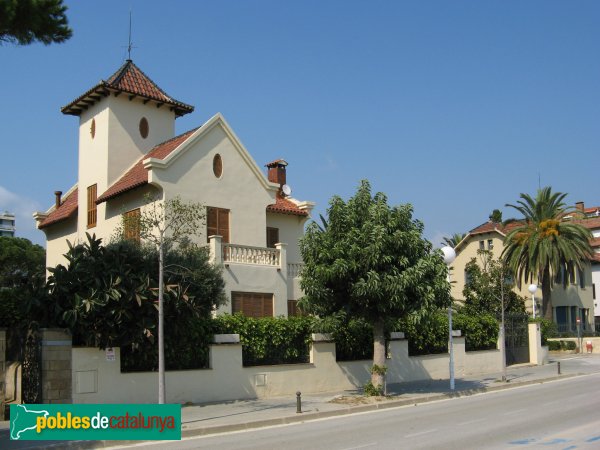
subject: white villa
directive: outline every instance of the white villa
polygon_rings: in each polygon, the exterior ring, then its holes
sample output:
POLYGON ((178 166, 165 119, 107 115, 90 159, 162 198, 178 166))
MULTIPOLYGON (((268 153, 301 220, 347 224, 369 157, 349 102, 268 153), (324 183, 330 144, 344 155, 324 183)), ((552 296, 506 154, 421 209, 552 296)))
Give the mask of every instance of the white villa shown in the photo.
MULTIPOLYGON (((295 303, 301 294, 297 277, 301 262, 298 242, 314 203, 291 198, 285 185, 287 162, 279 159, 267 164, 266 176, 220 113, 198 127, 174 137, 175 119, 193 111, 193 107, 171 98, 129 59, 112 76, 94 86, 62 109, 63 114, 79 116, 79 155, 78 182, 65 193, 55 191, 55 204, 45 212, 34 213, 38 228, 45 232, 47 243, 47 266, 51 267, 64 262, 63 254, 68 250, 67 242, 84 242, 86 232, 107 240, 122 223, 122 216, 139 217, 145 206, 146 193, 157 197, 163 201, 179 196, 185 201, 199 202, 207 207, 206 229, 200 231, 199 239, 210 246, 212 262, 224 265, 223 274, 229 301, 219 312, 243 312, 251 317, 295 314, 295 303)), ((136 238, 136 227, 132 226, 124 232, 132 238, 136 238)))

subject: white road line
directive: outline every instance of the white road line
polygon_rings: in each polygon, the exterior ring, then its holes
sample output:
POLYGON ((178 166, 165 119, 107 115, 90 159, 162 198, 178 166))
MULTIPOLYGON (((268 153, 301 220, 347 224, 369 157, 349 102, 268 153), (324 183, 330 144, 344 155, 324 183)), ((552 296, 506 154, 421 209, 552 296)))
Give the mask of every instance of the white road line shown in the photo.
POLYGON ((405 438, 410 438, 432 433, 438 431, 437 427, 436 429, 433 429, 417 433, 416 433, 405 435, 405 438))
POLYGON ((366 444, 359 446, 346 448, 341 450, 353 450, 370 447, 377 446, 378 444, 377 442, 373 442, 373 443, 366 444))
POLYGON ((478 419, 472 420, 465 422, 459 423, 458 426, 464 426, 473 424, 485 421, 488 419, 478 419))
POLYGON ((509 412, 503 414, 503 415, 507 416, 509 415, 513 415, 522 412, 526 411, 530 408, 522 408, 524 409, 513 410, 509 412))

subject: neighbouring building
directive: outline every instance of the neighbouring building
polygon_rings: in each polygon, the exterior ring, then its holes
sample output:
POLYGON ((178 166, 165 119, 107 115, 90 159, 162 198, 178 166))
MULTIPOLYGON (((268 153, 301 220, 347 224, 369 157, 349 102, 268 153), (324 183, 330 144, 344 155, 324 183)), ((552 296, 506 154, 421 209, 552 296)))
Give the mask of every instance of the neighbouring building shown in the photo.
MULTIPOLYGON (((596 286, 600 284, 600 225, 599 208, 585 208, 581 201, 576 205, 579 210, 586 213, 583 218, 565 217, 565 220, 572 220, 583 225, 591 231, 594 237, 591 242, 595 252, 588 264, 581 271, 574 269, 567 273, 562 272, 554 276, 552 291, 553 317, 561 332, 577 331, 576 320, 580 318, 583 331, 588 332, 593 331, 595 327, 595 316, 600 316, 599 302, 596 298, 596 286)), ((490 251, 496 259, 500 256, 504 248, 504 240, 506 236, 518 223, 505 224, 488 221, 470 231, 455 249, 457 255, 452 267, 452 297, 460 301, 463 297, 463 290, 467 281, 466 266, 473 258, 479 259, 478 250, 490 251)), ((526 299, 526 308, 531 314, 533 302, 532 296, 528 291, 529 283, 524 282, 520 288, 516 285, 515 292, 526 299)), ((535 294, 536 300, 536 312, 541 313, 541 285, 535 294)))
POLYGON ((14 237, 16 229, 15 220, 15 215, 6 211, 4 213, 0 213, 0 236, 14 237))
MULTIPOLYGON (((38 228, 45 232, 47 243, 47 267, 64 262, 63 254, 68 250, 67 242, 83 242, 86 232, 108 240, 120 224, 135 224, 135 220, 122 221, 122 217, 138 218, 147 206, 147 193, 164 201, 179 196, 185 201, 199 202, 206 206, 206 228, 200 231, 198 239, 210 247, 212 262, 223 265, 229 303, 220 312, 242 312, 251 316, 284 316, 295 313, 295 302, 300 296, 298 277, 301 261, 298 242, 314 203, 293 199, 286 184, 288 162, 279 158, 267 164, 265 175, 221 114, 217 114, 198 127, 175 136, 175 119, 193 111, 193 107, 170 97, 131 61, 127 60, 112 76, 96 85, 62 108, 62 113, 79 117, 78 182, 64 193, 56 190, 54 205, 46 211, 34 214, 38 228)), ((125 235, 135 240, 139 230, 134 225, 126 225, 125 235)))

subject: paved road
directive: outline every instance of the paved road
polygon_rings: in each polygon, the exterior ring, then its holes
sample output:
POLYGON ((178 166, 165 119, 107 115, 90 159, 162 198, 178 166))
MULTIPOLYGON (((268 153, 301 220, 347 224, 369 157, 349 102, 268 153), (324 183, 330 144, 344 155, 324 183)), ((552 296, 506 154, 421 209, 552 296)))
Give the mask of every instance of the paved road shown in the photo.
POLYGON ((138 444, 135 448, 154 449, 162 448, 183 449, 203 448, 208 449, 328 449, 339 450, 362 449, 487 449, 526 448, 567 449, 600 448, 600 390, 594 387, 600 384, 600 373, 543 384, 413 406, 291 425, 187 440, 172 443, 138 444))

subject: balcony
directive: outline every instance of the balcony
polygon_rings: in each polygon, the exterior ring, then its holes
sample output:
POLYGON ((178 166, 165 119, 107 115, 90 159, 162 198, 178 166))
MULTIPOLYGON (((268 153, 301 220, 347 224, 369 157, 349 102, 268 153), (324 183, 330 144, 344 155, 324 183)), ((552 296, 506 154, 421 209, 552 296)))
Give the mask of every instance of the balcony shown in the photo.
POLYGON ((234 263, 273 266, 280 266, 281 249, 266 248, 232 244, 222 244, 222 257, 223 263, 234 263))

